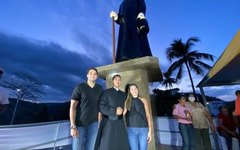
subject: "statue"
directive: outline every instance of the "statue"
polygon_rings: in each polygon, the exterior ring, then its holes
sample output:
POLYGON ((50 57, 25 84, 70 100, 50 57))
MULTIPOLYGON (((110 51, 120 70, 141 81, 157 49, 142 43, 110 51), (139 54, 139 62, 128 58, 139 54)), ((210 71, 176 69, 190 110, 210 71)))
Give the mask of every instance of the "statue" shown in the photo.
POLYGON ((118 13, 117 13, 113 11, 110 12, 110 17, 113 18, 116 23, 120 25, 118 38, 117 51, 116 58, 116 62, 119 62, 131 59, 138 58, 146 56, 152 56, 148 41, 147 34, 149 31, 148 23, 145 17, 146 8, 145 1, 143 0, 123 0, 123 1, 120 6, 119 11, 118 13))

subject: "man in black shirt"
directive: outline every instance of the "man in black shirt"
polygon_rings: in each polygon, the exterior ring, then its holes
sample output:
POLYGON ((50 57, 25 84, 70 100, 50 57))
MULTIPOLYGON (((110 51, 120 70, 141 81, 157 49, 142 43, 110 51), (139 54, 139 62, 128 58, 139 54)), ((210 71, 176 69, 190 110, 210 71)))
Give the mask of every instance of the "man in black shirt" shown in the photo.
POLYGON ((98 109, 102 114, 102 120, 100 125, 96 142, 94 150, 129 150, 128 136, 127 135, 126 128, 124 123, 123 116, 124 103, 126 99, 126 94, 119 89, 121 81, 121 76, 119 75, 115 75, 112 79, 113 83, 113 87, 104 91, 99 101, 98 105, 98 109))
POLYGON ((97 110, 97 106, 99 98, 102 92, 102 88, 100 85, 96 84, 96 81, 98 77, 98 73, 96 69, 91 67, 88 71, 87 76, 87 82, 81 83, 75 87, 71 98, 70 111, 71 136, 73 137, 72 149, 75 150, 93 150, 94 148, 96 138, 98 129, 98 123, 101 119, 101 115, 97 110))

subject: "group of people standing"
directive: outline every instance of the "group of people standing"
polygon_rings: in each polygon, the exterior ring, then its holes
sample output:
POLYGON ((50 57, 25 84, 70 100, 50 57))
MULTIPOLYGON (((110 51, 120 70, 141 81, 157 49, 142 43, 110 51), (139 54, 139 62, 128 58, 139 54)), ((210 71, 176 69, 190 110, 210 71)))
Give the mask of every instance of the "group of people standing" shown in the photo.
POLYGON ((70 112, 71 135, 73 138, 72 149, 77 150, 141 150, 147 150, 148 144, 152 138, 152 132, 149 107, 147 100, 139 96, 138 86, 135 84, 129 84, 127 94, 120 90, 121 80, 121 76, 117 74, 112 77, 112 88, 104 90, 96 81, 98 77, 98 71, 94 68, 90 68, 87 73, 87 81, 76 86, 71 97, 70 112))
POLYGON ((200 102, 196 102, 194 94, 189 94, 187 98, 185 95, 179 95, 178 100, 179 103, 175 105, 173 111, 173 115, 177 120, 179 124, 179 131, 181 135, 183 141, 182 150, 211 150, 212 148, 209 135, 209 128, 211 129, 212 133, 216 133, 216 128, 219 135, 224 137, 226 141, 226 144, 229 150, 233 150, 232 143, 232 138, 240 139, 240 135, 237 131, 237 127, 239 131, 240 124, 239 120, 240 112, 240 92, 239 90, 235 93, 237 97, 235 104, 235 111, 232 113, 230 113, 227 106, 222 106, 219 110, 220 112, 217 117, 218 125, 215 129, 212 119, 210 115, 206 109, 200 102))
POLYGON ((183 95, 180 95, 178 99, 179 103, 175 105, 173 111, 173 115, 177 120, 179 124, 179 131, 181 135, 183 142, 182 149, 185 150, 211 150, 211 144, 209 134, 209 125, 213 133, 214 131, 215 133, 215 128, 213 124, 212 119, 210 115, 202 104, 198 102, 196 102, 196 98, 193 94, 189 94, 187 99, 187 97, 183 95))

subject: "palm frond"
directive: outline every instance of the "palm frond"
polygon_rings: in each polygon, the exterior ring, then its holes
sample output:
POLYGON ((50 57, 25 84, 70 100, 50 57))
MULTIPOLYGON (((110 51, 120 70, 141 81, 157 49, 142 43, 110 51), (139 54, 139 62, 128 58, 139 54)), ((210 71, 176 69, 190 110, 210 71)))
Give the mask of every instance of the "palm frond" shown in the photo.
POLYGON ((182 79, 183 71, 183 65, 182 65, 177 68, 179 68, 176 78, 178 80, 182 79))
POLYGON ((170 75, 172 75, 168 73, 170 72, 165 72, 164 74, 163 72, 164 80, 160 82, 161 84, 165 86, 165 88, 169 88, 167 87, 172 88, 173 86, 173 84, 177 84, 177 80, 175 78, 171 78, 170 75))
POLYGON ((214 61, 214 56, 210 54, 204 53, 198 53, 198 51, 196 50, 193 51, 188 54, 188 55, 197 59, 203 59, 207 60, 214 61))
POLYGON ((171 64, 167 71, 168 74, 173 74, 174 71, 178 69, 177 68, 181 65, 183 65, 178 62, 180 61, 176 61, 172 64, 171 64))
POLYGON ((195 63, 200 66, 207 70, 210 70, 212 67, 209 65, 201 61, 196 60, 195 63))
POLYGON ((171 42, 170 48, 169 46, 166 50, 166 54, 169 61, 171 61, 176 58, 181 58, 184 54, 185 56, 186 51, 185 50, 185 45, 182 41, 181 39, 177 39, 179 40, 174 40, 172 44, 171 42))
POLYGON ((203 75, 203 71, 201 67, 193 62, 191 61, 188 62, 188 63, 191 70, 193 70, 196 74, 201 75, 203 75))
POLYGON ((187 40, 186 44, 186 48, 190 50, 192 46, 195 46, 195 43, 200 41, 199 38, 195 37, 191 37, 187 40))

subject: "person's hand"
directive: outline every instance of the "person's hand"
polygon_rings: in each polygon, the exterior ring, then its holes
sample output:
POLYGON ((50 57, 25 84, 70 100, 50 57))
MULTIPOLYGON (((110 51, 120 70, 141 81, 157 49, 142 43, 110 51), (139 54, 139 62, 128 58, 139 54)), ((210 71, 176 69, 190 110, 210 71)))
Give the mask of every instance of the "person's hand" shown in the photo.
POLYGON ((214 125, 212 123, 210 126, 212 133, 215 133, 216 131, 216 129, 214 125))
POLYGON ((137 19, 145 19, 145 16, 143 12, 142 12, 138 14, 137 19))
POLYGON ((147 142, 150 143, 152 140, 152 136, 150 132, 148 132, 147 142))
POLYGON ((110 13, 110 17, 113 18, 115 19, 113 20, 117 20, 118 19, 118 15, 115 11, 111 11, 110 13))
POLYGON ((174 104, 172 108, 173 109, 175 109, 176 108, 176 104, 174 104))
POLYGON ((233 111, 232 114, 234 117, 236 115, 235 111, 233 111))
POLYGON ((117 107, 116 114, 117 115, 122 115, 123 113, 123 109, 121 107, 117 107))
POLYGON ((229 134, 234 137, 238 136, 237 135, 236 132, 230 131, 229 134))
POLYGON ((70 132, 72 137, 74 138, 79 137, 79 133, 77 129, 78 128, 71 128, 71 132, 70 132))
POLYGON ((192 118, 190 117, 186 117, 187 122, 188 121, 192 121, 192 118))
POLYGON ((98 129, 100 127, 101 121, 102 120, 98 120, 98 129))

